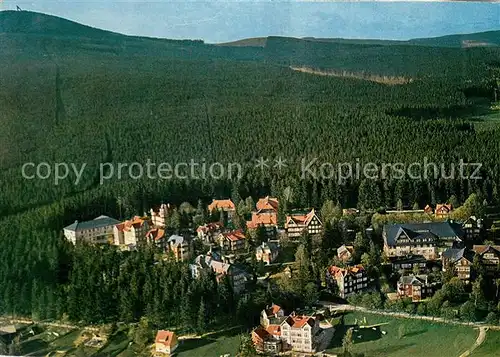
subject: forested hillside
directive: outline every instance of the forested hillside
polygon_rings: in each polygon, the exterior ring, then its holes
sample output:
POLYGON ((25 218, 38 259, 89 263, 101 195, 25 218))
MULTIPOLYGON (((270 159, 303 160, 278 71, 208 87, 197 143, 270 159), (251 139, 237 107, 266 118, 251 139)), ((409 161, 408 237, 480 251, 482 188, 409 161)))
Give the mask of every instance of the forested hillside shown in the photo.
MULTIPOLYGON (((61 228, 77 219, 84 220, 102 214, 117 216, 121 206, 127 206, 126 215, 139 214, 160 202, 207 201, 214 197, 275 195, 281 198, 286 187, 291 187, 289 207, 319 207, 328 198, 344 207, 357 205, 365 208, 394 207, 400 199, 404 205, 444 202, 453 194, 462 202, 474 191, 489 202, 499 202, 500 180, 500 121, 490 109, 498 83, 499 48, 448 48, 407 45, 332 43, 272 37, 261 47, 212 46, 198 41, 177 41, 128 37, 66 23, 58 30, 59 18, 46 19, 32 28, 26 13, 0 12, 0 212, 0 296, 10 297, 0 307, 3 312, 39 313, 38 306, 52 298, 51 309, 40 316, 59 316, 66 311, 72 318, 93 321, 117 317, 133 320, 145 312, 138 307, 132 316, 123 316, 127 302, 107 315, 96 309, 90 316, 74 306, 91 309, 95 301, 120 298, 110 290, 129 283, 114 275, 111 285, 104 284, 84 303, 77 299, 87 267, 96 251, 68 247, 61 239, 61 228), (431 179, 427 180, 300 180, 299 166, 304 157, 335 164, 345 162, 422 162, 424 157, 437 163, 482 162, 482 180, 431 179), (154 162, 239 162, 245 170, 240 180, 191 180, 111 179, 99 186, 99 164, 142 162, 150 158, 154 162), (21 178, 21 166, 27 162, 89 164, 77 186, 71 178, 55 185, 53 180, 28 180, 21 178), (291 70, 296 66, 411 78, 408 84, 388 85, 360 79, 318 76, 291 70), (289 166, 283 170, 255 170, 255 160, 261 157, 272 159, 280 156, 286 159, 289 166), (15 303, 12 296, 24 296, 15 303), (493 125, 481 125, 488 119, 493 125), (65 298, 72 302, 65 308, 65 298)), ((138 264, 133 258, 107 252, 100 263, 107 269, 117 261, 138 264)), ((153 267, 144 262, 143 273, 164 269, 183 277, 180 267, 153 267)), ((173 294, 157 295, 175 300, 180 292, 190 288, 190 281, 181 281, 173 294)), ((146 282, 138 274, 136 295, 146 282)), ((203 294, 209 295, 212 287, 208 281, 203 294)))

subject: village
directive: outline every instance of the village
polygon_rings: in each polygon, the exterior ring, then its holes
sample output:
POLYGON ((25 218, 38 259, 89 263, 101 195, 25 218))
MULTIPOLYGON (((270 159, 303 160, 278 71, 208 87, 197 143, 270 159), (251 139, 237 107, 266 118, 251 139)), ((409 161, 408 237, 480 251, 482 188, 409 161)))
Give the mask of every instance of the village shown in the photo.
MULTIPOLYGON (((357 219, 366 221, 366 213, 354 208, 342 209, 328 201, 318 212, 315 208, 283 213, 278 199, 267 196, 254 201, 250 198, 236 203, 229 199, 214 199, 206 207, 200 202, 197 208, 185 203, 178 207, 163 203, 146 214, 122 221, 103 215, 89 221, 76 221, 63 229, 65 239, 74 244, 116 245, 122 251, 134 251, 145 245, 153 245, 161 254, 161 259, 187 264, 193 278, 197 280, 204 271, 214 272, 218 282, 228 279, 235 294, 245 295, 252 281, 267 288, 299 276, 302 262, 297 254, 297 247, 309 244, 328 230, 332 220, 343 221, 345 228, 334 248, 335 254, 325 258, 328 262, 307 301, 307 306, 293 306, 289 311, 269 300, 260 315, 260 324, 250 332, 251 343, 256 352, 271 355, 294 353, 312 354, 326 353, 338 322, 334 322, 334 306, 358 306, 368 308, 420 313, 425 302, 433 302, 433 296, 453 287, 462 294, 479 289, 474 285, 477 279, 494 281, 497 296, 500 273, 500 245, 495 244, 500 224, 495 215, 489 215, 470 197, 461 207, 454 207, 451 203, 428 205, 422 209, 398 209, 391 211, 369 213, 371 219, 364 227, 355 223, 357 219), (381 293, 386 304, 378 303, 381 293)), ((157 355, 173 355, 182 341, 174 330, 157 330, 153 352, 157 355)), ((498 324, 498 315, 486 317, 491 324, 498 324)), ((464 307, 465 303, 453 317, 462 319, 464 307)), ((434 314, 428 304, 426 314, 434 314)), ((438 307, 437 316, 442 316, 442 308, 438 307)), ((480 316, 468 320, 477 322, 480 316)))

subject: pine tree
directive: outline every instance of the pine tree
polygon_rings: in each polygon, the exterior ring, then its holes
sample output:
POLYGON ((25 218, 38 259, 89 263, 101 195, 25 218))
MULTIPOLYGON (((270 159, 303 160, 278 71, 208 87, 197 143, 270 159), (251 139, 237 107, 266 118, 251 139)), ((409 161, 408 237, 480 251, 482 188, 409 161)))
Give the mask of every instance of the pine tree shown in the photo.
POLYGON ((205 332, 207 324, 206 317, 207 319, 206 312, 205 303, 203 297, 200 302, 197 319, 197 327, 198 333, 202 333, 205 332))

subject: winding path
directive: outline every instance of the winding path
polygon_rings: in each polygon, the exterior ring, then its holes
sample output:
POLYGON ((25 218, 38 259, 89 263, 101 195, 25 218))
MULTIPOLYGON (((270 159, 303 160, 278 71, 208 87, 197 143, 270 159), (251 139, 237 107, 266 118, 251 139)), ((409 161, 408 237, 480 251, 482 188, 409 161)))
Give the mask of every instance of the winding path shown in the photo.
POLYGON ((475 342, 471 348, 460 355, 459 357, 466 357, 470 356, 473 351, 483 343, 486 337, 486 333, 488 330, 488 328, 486 327, 480 327, 479 329, 479 333, 478 337, 475 342))

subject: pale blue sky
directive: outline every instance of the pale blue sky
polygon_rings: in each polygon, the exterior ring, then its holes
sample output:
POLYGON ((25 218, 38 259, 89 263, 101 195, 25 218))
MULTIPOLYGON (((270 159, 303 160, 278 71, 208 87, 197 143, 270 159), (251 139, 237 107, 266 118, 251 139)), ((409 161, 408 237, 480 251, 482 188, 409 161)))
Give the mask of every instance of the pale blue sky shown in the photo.
POLYGON ((274 35, 303 37, 307 36, 322 37, 405 39, 492 30, 500 30, 500 3, 438 2, 340 2, 259 1, 217 0, 209 2, 193 1, 177 1, 103 0, 99 1, 45 0, 28 1, 24 0, 3 0, 3 9, 14 9, 16 4, 27 10, 44 12, 63 17, 96 27, 127 34, 178 39, 183 38, 202 39, 208 42, 221 42, 250 37, 274 35))

